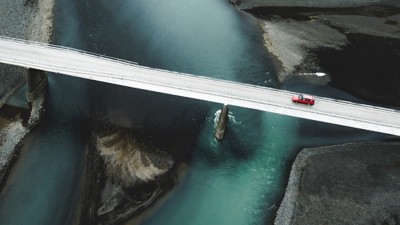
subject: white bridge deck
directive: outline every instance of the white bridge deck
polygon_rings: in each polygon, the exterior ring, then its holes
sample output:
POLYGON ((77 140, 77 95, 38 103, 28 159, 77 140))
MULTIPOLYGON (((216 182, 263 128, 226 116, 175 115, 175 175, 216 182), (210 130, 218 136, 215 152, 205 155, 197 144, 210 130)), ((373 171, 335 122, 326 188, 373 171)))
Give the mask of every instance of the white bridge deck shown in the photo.
POLYGON ((276 89, 192 75, 140 66, 134 63, 102 56, 74 49, 22 40, 0 37, 0 62, 2 63, 37 69, 72 76, 141 89, 191 98, 253 109, 335 124, 384 133, 400 136, 400 111, 367 105, 315 96, 316 104, 312 106, 291 103, 291 96, 296 93, 276 89))

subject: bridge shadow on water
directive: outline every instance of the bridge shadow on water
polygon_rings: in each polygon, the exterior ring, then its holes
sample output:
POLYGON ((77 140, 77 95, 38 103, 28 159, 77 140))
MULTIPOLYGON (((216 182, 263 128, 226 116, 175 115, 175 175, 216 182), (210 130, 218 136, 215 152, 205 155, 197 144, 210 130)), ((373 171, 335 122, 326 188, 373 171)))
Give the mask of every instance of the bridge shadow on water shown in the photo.
POLYGON ((149 137, 151 141, 161 149, 175 156, 178 161, 189 158, 196 142, 196 140, 210 108, 213 104, 207 102, 146 91, 96 82, 92 82, 89 86, 89 91, 92 97, 98 101, 91 101, 92 120, 94 124, 108 124, 134 130, 142 135, 149 137))

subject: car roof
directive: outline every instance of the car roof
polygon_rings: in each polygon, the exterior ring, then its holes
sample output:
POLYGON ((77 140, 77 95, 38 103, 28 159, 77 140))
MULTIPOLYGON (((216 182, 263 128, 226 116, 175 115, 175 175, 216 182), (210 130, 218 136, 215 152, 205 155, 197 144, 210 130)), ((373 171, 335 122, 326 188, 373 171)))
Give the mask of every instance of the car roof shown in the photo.
POLYGON ((305 94, 303 94, 303 98, 314 99, 313 96, 305 94))

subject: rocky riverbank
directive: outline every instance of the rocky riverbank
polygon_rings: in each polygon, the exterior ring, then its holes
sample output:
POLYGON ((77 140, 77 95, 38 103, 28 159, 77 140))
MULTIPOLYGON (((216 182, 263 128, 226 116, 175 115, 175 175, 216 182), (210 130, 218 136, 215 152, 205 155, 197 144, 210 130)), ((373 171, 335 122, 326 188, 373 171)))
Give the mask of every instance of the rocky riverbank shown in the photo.
MULTIPOLYGON (((28 128, 23 125, 23 119, 20 112, 16 112, 16 114, 10 115, 6 117, 4 112, 2 116, 0 113, 0 178, 5 177, 8 167, 11 163, 12 160, 17 158, 17 154, 16 149, 21 140, 28 132, 28 128)), ((0 183, 4 183, 5 180, 1 179, 0 183)))
MULTIPOLYGON (((23 138, 29 131, 39 120, 41 111, 43 106, 44 96, 39 97, 33 102, 28 114, 26 109, 14 110, 14 114, 7 113, 10 107, 3 107, 9 97, 20 87, 25 83, 25 69, 23 68, 1 64, 0 67, 0 156, 0 180, 4 183, 4 177, 12 163, 18 154, 17 149, 23 138)), ((25 0, 4 0, 0 9, 0 35, 8 37, 26 39, 48 43, 50 41, 52 26, 52 14, 53 0, 39 0, 35 1, 25 0)))
MULTIPOLYGON (((345 8, 326 8, 266 7, 254 8, 247 11, 260 18, 260 23, 264 30, 265 45, 276 58, 276 63, 280 71, 277 79, 283 84, 295 76, 325 74, 324 83, 345 91, 361 99, 377 103, 395 106, 400 104, 400 66, 398 62, 400 58, 399 52, 400 46, 400 8, 397 3, 389 5, 379 5, 345 8)), ((322 78, 315 76, 315 80, 322 78)))
MULTIPOLYGON (((0 13, 2 15, 0 18, 0 36, 30 40, 48 43, 50 42, 52 27, 52 9, 54 4, 54 0, 5 0, 1 2, 0 13)), ((4 104, 7 98, 20 86, 25 82, 25 69, 23 68, 0 64, 0 80, 2 81, 0 84, 0 107, 4 104)))
MULTIPOLYGON (((252 8, 245 10, 259 18, 264 34, 265 46, 276 58, 276 64, 281 69, 277 79, 283 84, 294 84, 298 81, 306 83, 328 85, 344 91, 368 102, 395 107, 400 107, 400 53, 400 6, 398 1, 376 1, 372 5, 366 1, 345 1, 349 3, 363 3, 359 5, 341 4, 343 1, 259 1, 245 0, 237 7, 252 8), (339 5, 324 5, 323 2, 328 2, 339 5), (260 3, 267 7, 253 7, 260 3)), ((293 224, 399 224, 399 189, 400 166, 398 165, 400 146, 399 142, 368 142, 366 143, 353 143, 302 150, 294 162, 284 198, 279 208, 275 222, 276 225, 293 224)))
MULTIPOLYGON (((143 135, 142 133, 113 126, 103 126, 93 120, 92 138, 88 143, 84 176, 80 193, 78 207, 72 214, 74 220, 73 224, 116 224, 131 218, 143 212, 166 194, 175 185, 182 164, 180 160, 185 154, 176 155, 172 156, 143 135)), ((33 102, 31 109, 21 115, 20 111, 14 111, 10 113, 5 112, 8 105, 4 104, 10 95, 25 83, 25 68, 3 66, 1 76, 0 91, 5 91, 0 94, 0 121, 0 175, 4 183, 7 178, 2 176, 6 174, 18 156, 18 147, 24 138, 38 121, 43 105, 44 96, 40 97, 33 102)), ((0 25, 2 29, 0 35, 49 43, 51 38, 53 0, 24 0, 10 1, 6 0, 0 9, 1 15, 8 15, 0 18, 0 25)))
POLYGON ((302 224, 333 224, 337 225, 344 224, 399 224, 400 213, 400 195, 399 191, 400 185, 400 142, 366 142, 364 143, 352 143, 307 149, 303 149, 298 155, 292 167, 289 180, 284 198, 279 208, 275 222, 278 225, 293 224, 291 225, 302 224))

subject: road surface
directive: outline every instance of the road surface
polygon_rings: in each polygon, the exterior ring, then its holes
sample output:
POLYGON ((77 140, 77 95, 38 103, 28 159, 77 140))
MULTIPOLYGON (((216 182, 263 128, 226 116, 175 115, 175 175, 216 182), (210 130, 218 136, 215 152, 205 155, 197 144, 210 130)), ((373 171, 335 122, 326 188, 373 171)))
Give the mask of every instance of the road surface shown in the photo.
POLYGON ((389 134, 400 136, 400 111, 396 110, 377 107, 315 96, 316 102, 314 106, 292 103, 291 98, 295 93, 287 91, 252 85, 163 70, 140 66, 134 63, 63 47, 32 42, 4 37, 0 37, 0 62, 28 68, 33 68, 41 70, 114 84, 185 97, 242 107, 302 118, 389 134))

